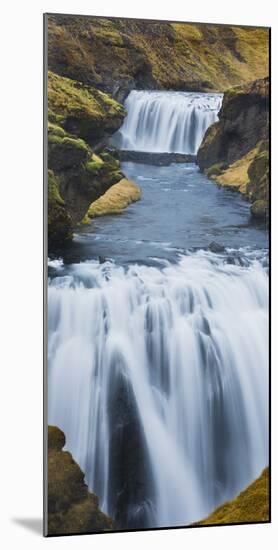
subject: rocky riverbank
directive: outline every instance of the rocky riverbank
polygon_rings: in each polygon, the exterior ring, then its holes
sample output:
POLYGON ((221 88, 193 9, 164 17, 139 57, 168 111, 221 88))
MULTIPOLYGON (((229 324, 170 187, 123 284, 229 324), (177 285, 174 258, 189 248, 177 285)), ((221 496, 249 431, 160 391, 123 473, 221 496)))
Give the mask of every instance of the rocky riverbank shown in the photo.
POLYGON ((197 163, 206 174, 220 185, 231 187, 246 195, 251 202, 251 214, 258 218, 267 218, 269 209, 269 144, 268 140, 269 132, 269 79, 265 78, 228 90, 224 95, 223 103, 219 115, 219 121, 208 128, 197 155, 197 163))
POLYGON ((76 534, 108 531, 115 530, 115 523, 99 509, 98 500, 97 496, 93 493, 88 491, 88 488, 84 481, 84 475, 77 463, 74 461, 70 453, 62 450, 65 444, 65 435, 60 429, 54 426, 48 426, 48 535, 55 535, 76 534))
POLYGON ((82 220, 92 202, 108 190, 114 184, 124 177, 120 170, 120 162, 109 154, 100 152, 97 156, 94 151, 101 142, 121 125, 125 114, 124 108, 108 95, 71 79, 62 77, 49 71, 48 76, 48 213, 48 240, 50 250, 56 246, 60 246, 71 240, 73 227, 82 220))

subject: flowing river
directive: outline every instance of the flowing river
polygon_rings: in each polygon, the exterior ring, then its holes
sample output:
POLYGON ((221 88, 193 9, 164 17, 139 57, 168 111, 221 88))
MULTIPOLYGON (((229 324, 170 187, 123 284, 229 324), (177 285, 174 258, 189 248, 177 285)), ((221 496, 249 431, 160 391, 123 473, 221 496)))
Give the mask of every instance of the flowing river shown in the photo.
MULTIPOLYGON (((66 433, 66 446, 85 473, 88 486, 99 496, 101 508, 115 519, 120 528, 164 527, 189 524, 206 516, 221 503, 232 498, 260 474, 268 462, 268 243, 266 227, 250 222, 248 203, 238 194, 217 187, 192 164, 174 164, 162 167, 124 162, 121 170, 142 188, 142 199, 128 208, 122 215, 95 219, 90 226, 79 230, 71 247, 60 257, 49 260, 48 422, 58 426, 66 433)), ((166 92, 162 102, 167 102, 172 93, 166 92)))

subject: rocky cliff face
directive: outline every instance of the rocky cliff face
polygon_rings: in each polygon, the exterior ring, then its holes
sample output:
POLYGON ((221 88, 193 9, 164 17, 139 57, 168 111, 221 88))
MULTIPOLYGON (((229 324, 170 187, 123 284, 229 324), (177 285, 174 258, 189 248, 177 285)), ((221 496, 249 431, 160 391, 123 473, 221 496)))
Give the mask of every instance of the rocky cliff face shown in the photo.
POLYGON ((125 113, 123 107, 106 94, 67 78, 62 77, 50 72, 48 78, 48 166, 49 170, 48 191, 48 230, 49 248, 60 246, 71 240, 73 226, 82 220, 92 202, 96 200, 114 184, 121 180, 123 176, 119 168, 120 162, 104 153, 103 158, 92 151, 94 147, 121 126, 125 113))
POLYGON ((254 81, 245 85, 236 87, 229 90, 224 94, 223 104, 219 114, 219 120, 207 130, 197 155, 197 162, 201 169, 220 184, 236 188, 248 197, 251 201, 251 213, 257 217, 264 217, 268 216, 269 170, 268 135, 269 131, 269 78, 254 81))
POLYGON ((84 474, 69 452, 62 451, 65 444, 65 437, 63 432, 55 426, 48 426, 48 535, 58 535, 86 533, 109 531, 114 530, 115 526, 114 522, 101 511, 98 506, 98 497, 93 493, 89 492, 84 480, 84 474))
POLYGON ((221 27, 214 25, 186 24, 135 20, 54 15, 48 17, 49 69, 57 73, 96 87, 110 93, 121 102, 132 88, 155 89, 175 89, 201 91, 213 90, 220 91, 237 84, 266 76, 268 72, 268 30, 255 28, 221 27))

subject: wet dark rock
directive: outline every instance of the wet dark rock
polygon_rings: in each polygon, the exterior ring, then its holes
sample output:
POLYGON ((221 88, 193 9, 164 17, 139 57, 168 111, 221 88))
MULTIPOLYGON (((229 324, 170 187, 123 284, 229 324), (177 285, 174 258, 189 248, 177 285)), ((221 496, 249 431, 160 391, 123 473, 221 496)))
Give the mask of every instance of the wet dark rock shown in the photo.
POLYGON ((230 164, 242 157, 257 145, 259 141, 267 139, 268 135, 269 97, 269 78, 264 78, 241 86, 237 86, 225 92, 221 109, 219 115, 219 121, 215 123, 207 129, 197 155, 197 163, 202 170, 206 169, 218 163, 226 163, 230 164))
POLYGON ((115 149, 109 149, 110 153, 116 158, 123 162, 128 161, 139 163, 161 166, 167 166, 173 163, 196 163, 196 155, 177 153, 158 153, 148 152, 134 151, 115 149))
POLYGON ((222 245, 214 241, 210 243, 208 247, 209 250, 214 253, 221 253, 225 251, 225 247, 222 245))

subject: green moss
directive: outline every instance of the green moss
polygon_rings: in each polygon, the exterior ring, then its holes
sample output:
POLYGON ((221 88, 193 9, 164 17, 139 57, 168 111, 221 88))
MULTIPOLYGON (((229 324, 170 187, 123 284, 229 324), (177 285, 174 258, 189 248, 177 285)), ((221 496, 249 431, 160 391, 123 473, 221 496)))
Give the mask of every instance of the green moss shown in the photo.
POLYGON ((104 162, 91 160, 86 163, 86 170, 91 173, 94 174, 98 174, 102 168, 103 167, 103 163, 104 162))
POLYGON ((211 166, 206 172, 206 174, 210 179, 212 176, 216 176, 222 173, 225 168, 226 164, 222 162, 218 163, 216 163, 211 166))
POLYGON ((66 148, 68 147, 72 149, 73 148, 84 152, 86 157, 89 154, 91 154, 91 150, 89 146, 87 145, 85 141, 79 138, 69 137, 68 136, 64 137, 63 138, 63 134, 57 135, 59 134, 54 134, 50 133, 48 136, 48 142, 51 144, 57 144, 62 146, 66 148))
POLYGON ((48 170, 48 240, 50 249, 64 244, 68 242, 72 239, 72 221, 65 207, 65 204, 60 194, 59 187, 59 181, 52 170, 48 170))
POLYGON ((60 77, 49 70, 48 77, 48 99, 49 119, 52 124, 58 124, 67 130, 76 135, 87 138, 88 135, 93 134, 97 126, 99 134, 101 132, 101 124, 103 127, 115 124, 115 130, 119 127, 124 117, 125 113, 123 106, 118 103, 107 94, 68 78, 60 77))
POLYGON ((57 124, 51 123, 53 122, 48 122, 48 135, 53 136, 64 137, 67 135, 65 131, 62 127, 57 124))
POLYGON ((269 522, 269 470, 267 467, 256 481, 255 481, 248 487, 235 499, 217 508, 208 518, 197 523, 197 525, 229 524, 255 522, 269 522))
POLYGON ((90 225, 91 223, 91 219, 88 214, 86 214, 83 219, 82 219, 80 223, 83 225, 90 225))
POLYGON ((48 170, 48 205, 54 204, 64 205, 64 202, 60 195, 59 189, 58 186, 58 181, 54 174, 52 170, 48 170))

